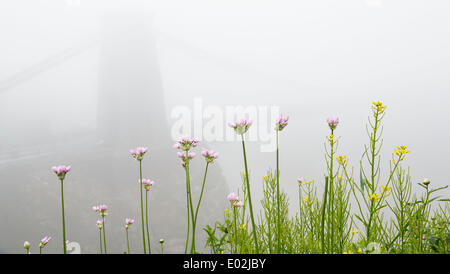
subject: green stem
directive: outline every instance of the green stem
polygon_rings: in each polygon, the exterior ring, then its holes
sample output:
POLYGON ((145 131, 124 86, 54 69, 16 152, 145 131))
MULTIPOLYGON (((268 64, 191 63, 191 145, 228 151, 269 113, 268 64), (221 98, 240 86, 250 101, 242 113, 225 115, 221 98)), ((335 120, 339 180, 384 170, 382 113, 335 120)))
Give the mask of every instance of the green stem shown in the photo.
POLYGON ((144 254, 147 254, 146 250, 145 237, 144 219, 143 200, 143 195, 142 172, 142 160, 139 160, 140 176, 140 199, 141 215, 142 233, 142 235, 144 254))
POLYGON ((237 242, 238 244, 237 237, 237 227, 236 220, 237 222, 236 213, 237 208, 235 208, 231 210, 233 210, 233 215, 234 231, 234 254, 238 253, 237 252, 237 242))
POLYGON ((256 253, 259 253, 259 246, 257 237, 256 232, 256 227, 253 214, 253 209, 252 205, 251 196, 250 186, 248 172, 247 162, 245 146, 244 137, 243 133, 242 136, 242 143, 244 160, 245 168, 245 172, 247 188, 248 193, 249 205, 250 213, 252 224, 253 236, 256 249, 256 253))
POLYGON ((61 179, 61 194, 62 212, 62 219, 63 237, 63 251, 65 255, 67 253, 66 244, 66 238, 65 225, 65 221, 64 204, 63 186, 63 179, 61 179))
MULTIPOLYGON (((186 173, 186 177, 188 193, 189 206, 191 218, 192 225, 193 227, 192 232, 192 236, 191 249, 190 253, 195 253, 195 236, 194 217, 192 198, 191 188, 190 181, 189 166, 189 162, 187 162, 185 168, 186 173)), ((190 159, 188 157, 188 151, 186 151, 186 159, 190 159)))
MULTIPOLYGON (((334 178, 333 170, 334 158, 334 137, 331 141, 331 145, 330 166, 330 186, 329 184, 330 190, 330 199, 331 219, 331 227, 330 248, 332 254, 334 250, 334 221, 335 223, 334 216, 334 211, 335 213, 334 206, 334 178)), ((334 136, 334 130, 332 130, 331 133, 334 136)))
POLYGON ((276 130, 276 143, 277 147, 276 154, 276 163, 277 189, 277 253, 280 254, 281 252, 281 219, 280 204, 280 200, 279 179, 279 132, 280 131, 276 130))
MULTIPOLYGON (((207 162, 206 165, 205 171, 202 184, 201 192, 199 198, 199 200, 197 204, 194 220, 193 225, 193 239, 195 239, 195 232, 197 220, 198 214, 199 209, 203 194, 205 185, 208 168, 209 166, 209 162, 207 162)), ((194 249, 195 249, 195 243, 194 245, 194 249)), ((196 250, 191 250, 191 251, 195 251, 196 250)))
POLYGON ((130 248, 129 239, 128 232, 128 228, 126 228, 126 233, 127 247, 127 254, 130 254, 130 248))
POLYGON ((99 241, 101 254, 103 254, 102 239, 102 229, 99 229, 99 241))
POLYGON ((148 208, 148 191, 146 191, 145 205, 146 209, 145 208, 146 220, 146 226, 147 238, 147 242, 148 246, 149 254, 151 254, 150 237, 149 231, 149 227, 148 208))
POLYGON ((102 216, 103 226, 102 225, 103 237, 103 241, 105 254, 107 254, 106 240, 105 225, 105 220, 104 216, 102 216))
POLYGON ((326 253, 325 252, 324 227, 325 229, 325 213, 327 200, 328 184, 328 176, 327 178, 326 176, 325 181, 324 200, 322 208, 322 215, 321 226, 321 230, 322 254, 326 253))
POLYGON ((186 176, 186 199, 187 217, 187 231, 185 247, 185 255, 187 252, 188 245, 190 233, 190 220, 189 195, 188 180, 186 176))

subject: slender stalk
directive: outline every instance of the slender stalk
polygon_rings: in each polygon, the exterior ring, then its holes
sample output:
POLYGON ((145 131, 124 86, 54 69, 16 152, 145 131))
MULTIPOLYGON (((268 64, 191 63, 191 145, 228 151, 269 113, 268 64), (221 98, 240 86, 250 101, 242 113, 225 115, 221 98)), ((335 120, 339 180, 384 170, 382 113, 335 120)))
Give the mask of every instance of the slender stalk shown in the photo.
MULTIPOLYGON (((189 205, 191 220, 193 228, 192 238, 191 247, 191 253, 195 253, 195 235, 194 220, 194 216, 191 189, 190 181, 189 166, 189 162, 186 162, 185 169, 186 173, 187 193, 189 204, 189 205)), ((186 159, 188 159, 188 151, 186 151, 186 159)))
POLYGON ((99 229, 99 238, 100 250, 101 254, 103 254, 102 239, 102 229, 99 229))
POLYGON ((186 199, 187 217, 187 231, 185 247, 185 255, 187 252, 188 245, 190 233, 190 219, 189 196, 188 181, 186 178, 186 199))
POLYGON ((150 238, 149 231, 149 227, 148 208, 148 191, 146 191, 145 205, 146 209, 145 208, 146 220, 146 225, 147 239, 149 254, 151 254, 150 238))
POLYGON ((252 224, 253 236, 256 249, 256 253, 259 253, 259 246, 257 237, 256 232, 256 227, 253 214, 253 209, 252 205, 251 196, 250 186, 248 172, 247 162, 245 146, 244 137, 244 135, 240 135, 242 136, 242 142, 244 161, 245 166, 246 186, 247 184, 248 197, 250 213, 252 224))
POLYGON ((102 216, 103 226, 102 225, 103 237, 103 241, 105 254, 107 254, 106 240, 105 225, 105 220, 104 216, 102 216))
POLYGON ((42 254, 42 247, 40 247, 39 252, 39 254, 42 254))
POLYGON ((140 178, 140 199, 141 215, 142 233, 143 240, 143 244, 144 254, 147 254, 146 250, 145 237, 144 219, 143 200, 143 194, 142 173, 142 160, 139 160, 140 178))
POLYGON ((61 193, 62 211, 62 219, 63 237, 63 251, 65 255, 67 253, 66 244, 66 238, 65 225, 65 221, 64 204, 63 186, 63 179, 61 179, 61 193))
MULTIPOLYGON (((334 249, 334 221, 335 223, 334 214, 335 210, 334 209, 334 180, 333 168, 334 160, 334 138, 330 141, 331 148, 330 161, 330 176, 329 174, 330 182, 330 186, 329 184, 330 190, 330 199, 331 219, 331 232, 330 243, 331 253, 333 253, 334 249)), ((334 136, 334 130, 331 130, 331 134, 334 136)))
POLYGON ((209 165, 209 164, 207 161, 203 179, 201 191, 197 205, 194 219, 193 226, 193 241, 194 245, 193 250, 191 248, 191 252, 195 252, 195 232, 197 220, 198 214, 199 209, 203 194, 206 180, 207 173, 209 165))
POLYGON ((237 237, 237 225, 236 220, 237 222, 236 213, 237 208, 234 208, 233 213, 234 232, 234 254, 238 253, 237 252, 237 242, 238 244, 237 237))
POLYGON ((163 252, 163 243, 162 242, 160 243, 161 247, 161 254, 165 254, 163 252))
POLYGON ((127 247, 127 254, 130 254, 130 248, 129 239, 128 232, 128 228, 126 228, 126 233, 127 247))
POLYGON ((326 177, 325 180, 325 187, 324 196, 324 200, 322 208, 322 215, 321 226, 321 230, 322 254, 326 253, 325 252, 325 243, 324 239, 325 217, 325 213, 327 200, 328 190, 328 177, 326 177))
POLYGON ((280 222, 281 224, 280 218, 281 220, 280 203, 280 199, 279 180, 279 132, 280 131, 276 130, 276 143, 277 147, 276 154, 276 165, 277 193, 277 253, 280 254, 281 250, 281 227, 280 222))

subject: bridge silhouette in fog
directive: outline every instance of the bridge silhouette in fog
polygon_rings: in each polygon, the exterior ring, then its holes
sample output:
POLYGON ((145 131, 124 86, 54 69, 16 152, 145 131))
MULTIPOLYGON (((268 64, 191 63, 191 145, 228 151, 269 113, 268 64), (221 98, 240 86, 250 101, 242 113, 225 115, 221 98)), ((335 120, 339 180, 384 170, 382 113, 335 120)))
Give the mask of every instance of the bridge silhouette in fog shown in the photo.
MULTIPOLYGON (((81 135, 75 135, 63 141, 53 142, 52 132, 47 132, 47 128, 37 129, 34 134, 47 136, 46 142, 29 145, 18 143, 12 148, 4 147, 0 153, 0 174, 11 183, 3 185, 0 197, 5 203, 0 202, 0 206, 6 206, 6 194, 10 198, 26 204, 31 208, 53 208, 56 202, 51 199, 37 200, 27 204, 23 199, 22 190, 14 180, 26 181, 31 189, 38 188, 54 175, 50 173, 47 163, 60 164, 71 164, 74 168, 70 175, 72 186, 79 184, 82 188, 78 189, 79 193, 71 195, 80 196, 76 204, 84 204, 84 200, 91 201, 103 197, 105 203, 126 206, 136 199, 133 191, 137 190, 137 181, 135 172, 130 173, 130 164, 134 171, 136 163, 128 153, 129 149, 139 146, 150 146, 150 152, 146 155, 147 175, 161 185, 155 188, 154 204, 165 209, 152 214, 152 218, 158 224, 151 228, 153 237, 160 237, 164 233, 170 233, 174 243, 174 250, 184 245, 184 240, 185 212, 185 189, 184 174, 176 156, 165 115, 164 93, 156 51, 155 34, 152 30, 148 17, 141 15, 116 14, 102 18, 101 37, 80 42, 78 46, 64 49, 36 63, 6 79, 0 80, 0 96, 5 96, 21 84, 31 81, 38 76, 81 55, 89 50, 99 49, 97 122, 96 129, 81 135), (123 185, 136 186, 131 188, 123 185)), ((228 189, 220 168, 219 162, 208 173, 209 180, 214 181, 206 187, 208 193, 203 203, 203 212, 199 218, 199 223, 204 223, 222 215, 222 211, 225 206, 228 189)), ((20 217, 32 223, 47 222, 48 217, 41 216, 31 209, 20 217)), ((75 216, 81 222, 73 229, 84 230, 92 225, 85 220, 83 208, 75 216)), ((193 164, 192 177, 201 177, 204 161, 200 159, 193 164)), ((199 193, 202 181, 198 180, 192 186, 193 192, 199 193)), ((41 230, 52 230, 56 224, 48 223, 41 230)), ((122 233, 111 230, 111 234, 122 233)), ((7 138, 8 132, 1 132, 7 138)), ((117 208, 116 215, 122 214, 117 208)))

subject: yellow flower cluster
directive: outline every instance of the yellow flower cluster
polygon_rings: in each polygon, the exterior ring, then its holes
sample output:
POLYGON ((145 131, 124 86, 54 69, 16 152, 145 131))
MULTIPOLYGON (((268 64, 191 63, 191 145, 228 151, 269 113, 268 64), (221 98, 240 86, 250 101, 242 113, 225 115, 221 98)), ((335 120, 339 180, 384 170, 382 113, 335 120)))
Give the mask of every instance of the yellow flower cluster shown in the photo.
POLYGON ((374 193, 370 195, 369 194, 368 199, 369 201, 374 200, 374 201, 378 201, 380 198, 380 194, 374 193))
POLYGON ((407 147, 408 146, 397 146, 396 148, 398 149, 395 151, 395 155, 400 156, 400 155, 404 155, 410 153, 410 152, 407 147))
POLYGON ((348 162, 347 160, 347 156, 345 155, 340 155, 336 157, 338 162, 341 166, 346 167, 348 162))
POLYGON ((381 189, 384 190, 382 191, 387 193, 384 195, 389 196, 390 194, 390 192, 389 192, 392 188, 392 186, 387 186, 387 187, 383 185, 381 185, 381 189))
POLYGON ((360 233, 360 232, 359 228, 358 230, 353 230, 351 231, 352 235, 360 233))
POLYGON ((238 227, 242 230, 245 230, 246 226, 247 225, 243 224, 240 226, 238 227))
POLYGON ((387 107, 382 104, 384 103, 377 101, 379 102, 373 102, 373 106, 372 107, 373 111, 379 114, 385 113, 384 112, 386 108, 387 107))
POLYGON ((314 183, 314 180, 308 181, 296 180, 298 181, 298 185, 300 188, 303 184, 306 185, 314 183))
POLYGON ((328 138, 329 141, 332 142, 333 142, 334 138, 334 134, 330 134, 328 138))
POLYGON ((263 180, 267 182, 270 181, 268 180, 272 178, 272 173, 268 173, 267 175, 263 176, 263 180))

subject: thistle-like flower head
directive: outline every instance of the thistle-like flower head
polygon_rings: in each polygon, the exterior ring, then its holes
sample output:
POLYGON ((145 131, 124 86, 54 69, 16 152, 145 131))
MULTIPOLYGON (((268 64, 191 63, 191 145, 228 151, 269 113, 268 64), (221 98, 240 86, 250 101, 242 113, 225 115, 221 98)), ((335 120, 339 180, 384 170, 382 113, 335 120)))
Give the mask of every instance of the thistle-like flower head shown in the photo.
POLYGON ((130 225, 131 225, 135 222, 134 219, 132 219, 126 218, 125 221, 125 227, 128 229, 130 225))
POLYGON ((183 136, 175 143, 173 147, 177 149, 179 149, 183 151, 188 151, 192 148, 196 147, 198 145, 199 141, 199 140, 195 138, 191 138, 186 136, 183 136))
POLYGON ((41 248, 42 248, 47 244, 48 244, 51 239, 51 237, 46 236, 42 239, 41 240, 39 246, 41 248))
POLYGON ((330 118, 326 118, 328 119, 326 120, 331 130, 335 130, 339 123, 339 119, 338 117, 334 118, 328 117, 330 118))
POLYGON ((240 200, 239 199, 239 197, 233 192, 231 193, 227 196, 227 199, 231 202, 240 200))
POLYGON ((97 220, 96 224, 98 229, 101 230, 103 227, 103 221, 101 220, 97 220))
POLYGON ((59 165, 61 166, 54 166, 52 167, 52 171, 57 175, 60 180, 64 180, 65 177, 67 173, 71 170, 71 166, 59 165))
POLYGON ((148 148, 146 147, 139 147, 135 149, 131 149, 130 152, 131 156, 135 159, 139 161, 140 161, 144 158, 143 157, 148 150, 148 148))
POLYGON ((100 205, 98 206, 94 206, 92 209, 96 212, 97 212, 103 217, 105 217, 107 215, 106 210, 109 208, 105 205, 100 205))
POLYGON ((289 116, 288 116, 283 117, 280 113, 279 119, 278 117, 275 128, 276 131, 282 131, 288 124, 289 116))
POLYGON ((201 154, 205 159, 207 162, 208 163, 213 163, 215 159, 219 158, 218 157, 218 153, 212 150, 208 150, 204 149, 201 154))
POLYGON ((251 120, 241 119, 240 121, 232 123, 228 123, 228 125, 234 129, 237 134, 242 135, 246 133, 252 124, 253 123, 251 120))
POLYGON ((177 155, 182 161, 182 166, 185 167, 189 162, 189 161, 193 159, 196 155, 194 152, 189 152, 188 151, 187 156, 185 152, 178 152, 177 155))
POLYGON ((154 181, 149 179, 142 179, 142 183, 146 191, 149 191, 151 186, 154 184, 154 181))

